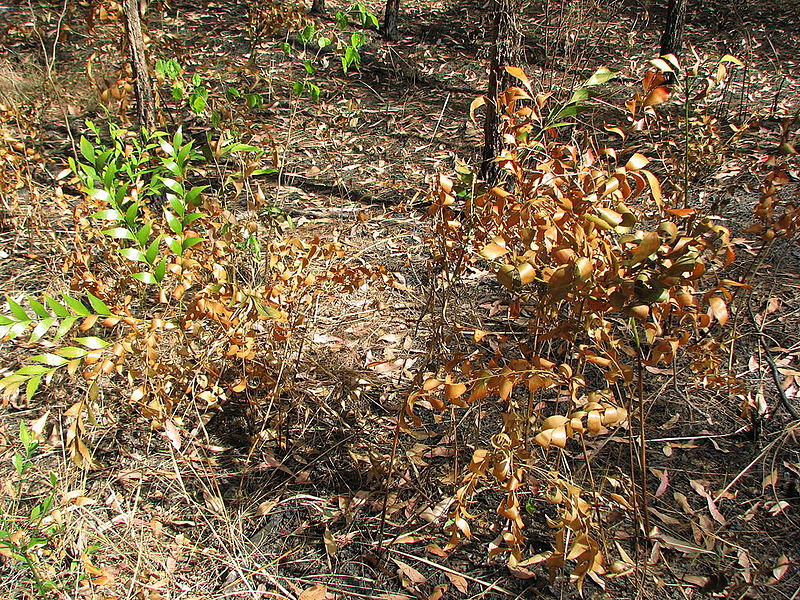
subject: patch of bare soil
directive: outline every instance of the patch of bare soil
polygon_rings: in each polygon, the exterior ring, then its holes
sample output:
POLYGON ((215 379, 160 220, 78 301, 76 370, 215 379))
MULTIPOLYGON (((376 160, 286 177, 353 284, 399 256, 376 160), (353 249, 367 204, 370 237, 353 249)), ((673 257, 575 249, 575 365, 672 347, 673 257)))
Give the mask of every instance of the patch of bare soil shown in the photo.
MULTIPOLYGON (((244 142, 277 148, 283 167, 279 176, 261 176, 238 195, 227 191, 230 210, 242 212, 259 187, 277 211, 257 218, 282 224, 289 215, 299 237, 338 239, 355 262, 387 266, 399 285, 390 289, 369 289, 319 303, 305 326, 303 348, 290 358, 295 390, 283 405, 263 402, 256 392, 204 420, 189 405, 179 417, 194 427, 180 445, 126 405, 127 392, 112 386, 103 392, 89 439, 102 468, 82 473, 66 459, 63 413, 76 400, 77 384, 67 381, 3 408, 0 418, 3 481, 15 481, 10 456, 20 450, 18 423, 49 414, 35 465, 28 474, 21 505, 28 510, 47 495, 46 474, 57 473, 58 537, 40 576, 72 585, 45 597, 126 598, 578 598, 563 574, 550 584, 543 569, 530 578, 514 577, 503 564, 487 561, 487 546, 499 532, 498 494, 488 489, 476 496, 472 541, 446 553, 443 529, 455 484, 476 445, 484 443, 501 416, 490 406, 442 415, 427 411, 421 430, 397 435, 396 416, 414 376, 436 352, 438 322, 427 303, 435 275, 428 266, 426 195, 437 173, 452 170, 456 159, 477 161, 481 132, 469 118, 470 102, 486 88, 488 20, 484 3, 402 0, 400 41, 386 44, 370 31, 361 71, 345 76, 333 63, 315 74, 323 100, 294 99, 291 84, 306 77, 302 61, 286 55, 268 38, 250 59, 245 3, 219 0, 202 3, 175 0, 148 15, 153 58, 174 59, 216 90, 235 88, 263 99, 232 122, 244 142)), ((742 234, 731 277, 746 277, 751 286, 737 298, 736 339, 728 351, 731 372, 747 382, 753 417, 743 418, 741 400, 716 389, 686 388, 671 373, 654 371, 648 381, 650 520, 666 541, 633 557, 641 567, 629 576, 586 585, 585 598, 796 598, 800 589, 798 524, 800 460, 795 431, 775 384, 795 411, 800 380, 800 257, 796 243, 778 243, 764 251, 742 234)), ((68 276, 60 272, 72 230, 70 196, 56 196, 57 178, 89 118, 101 122, 100 93, 114 85, 124 65, 117 26, 103 22, 89 32, 86 5, 39 2, 0 7, 0 103, 18 108, 2 125, 4 182, 0 219, 0 289, 8 295, 66 290, 68 276)), ((734 83, 719 116, 728 124, 757 123, 727 148, 722 165, 697 184, 697 202, 719 203, 726 223, 739 233, 749 218, 762 173, 756 163, 781 141, 781 120, 800 109, 799 41, 796 6, 743 1, 705 2, 689 15, 687 38, 700 57, 735 54, 749 66, 734 83)), ((526 36, 527 73, 544 89, 564 94, 601 64, 623 72, 629 84, 656 50, 663 5, 600 2, 549 5, 562 20, 532 2, 520 22, 526 36)), ((441 309, 449 321, 470 329, 499 327, 487 313, 501 293, 485 273, 461 286, 456 304, 441 309)), ((629 442, 621 435, 597 451, 590 468, 595 476, 629 476, 629 442)), ((0 596, 26 599, 37 595, 23 564, 0 553, 0 596)), ((210 124, 169 101, 169 87, 161 84, 163 128, 181 127, 201 145, 210 124)), ((531 555, 551 548, 546 509, 537 505, 526 518, 531 555)), ((631 551, 637 530, 629 514, 602 515, 615 537, 603 540, 612 550, 618 541, 631 551)), ((29 349, 3 341, 0 376, 20 367, 29 349)), ((575 473, 587 473, 585 453, 564 454, 575 473)), ((383 6, 374 1, 365 3, 379 16, 383 6)))

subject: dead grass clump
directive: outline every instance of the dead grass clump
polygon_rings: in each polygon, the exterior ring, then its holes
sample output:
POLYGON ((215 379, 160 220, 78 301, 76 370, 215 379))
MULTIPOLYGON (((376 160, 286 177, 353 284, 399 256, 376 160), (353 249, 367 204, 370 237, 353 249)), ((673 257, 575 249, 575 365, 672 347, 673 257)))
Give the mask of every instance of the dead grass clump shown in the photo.
POLYGON ((25 64, 13 62, 7 59, 0 58, 0 103, 11 105, 16 105, 34 100, 38 94, 42 93, 42 88, 45 82, 45 77, 42 71, 29 62, 25 64))

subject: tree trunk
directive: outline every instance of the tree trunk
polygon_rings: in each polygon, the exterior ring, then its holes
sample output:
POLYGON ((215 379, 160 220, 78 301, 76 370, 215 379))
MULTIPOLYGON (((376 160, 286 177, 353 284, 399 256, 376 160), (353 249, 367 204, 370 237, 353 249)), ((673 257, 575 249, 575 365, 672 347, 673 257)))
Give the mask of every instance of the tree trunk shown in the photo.
POLYGON ((660 42, 660 51, 661 55, 670 54, 678 55, 681 51, 683 40, 683 34, 688 0, 669 0, 665 27, 660 42))
POLYGON ((138 0, 123 0, 122 3, 128 41, 130 58, 134 80, 134 87, 137 104, 137 114, 140 126, 152 131, 156 126, 155 98, 149 72, 144 43, 138 0))
POLYGON ((519 66, 521 62, 522 37, 516 22, 516 11, 518 7, 518 0, 493 0, 494 23, 490 54, 488 101, 486 105, 486 116, 484 124, 484 143, 481 176, 489 185, 495 185, 500 177, 500 169, 493 160, 502 153, 502 139, 496 101, 498 94, 513 84, 513 79, 505 70, 505 66, 519 66))
POLYGON ((325 0, 313 0, 312 5, 310 11, 313 14, 324 14, 326 9, 325 8, 325 0))
POLYGON ((397 40, 399 37, 399 33, 397 25, 399 6, 399 0, 387 0, 384 16, 384 22, 381 31, 384 38, 391 41, 397 40))

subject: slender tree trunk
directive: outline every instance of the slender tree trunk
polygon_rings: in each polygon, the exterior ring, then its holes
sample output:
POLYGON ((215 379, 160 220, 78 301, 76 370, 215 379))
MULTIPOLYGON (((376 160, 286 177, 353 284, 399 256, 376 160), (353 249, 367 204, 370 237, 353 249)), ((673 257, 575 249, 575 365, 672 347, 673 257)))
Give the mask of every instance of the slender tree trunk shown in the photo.
POLYGON ((143 36, 138 0, 123 0, 122 3, 128 41, 130 58, 134 79, 134 87, 137 104, 137 114, 140 126, 152 131, 156 126, 155 98, 149 71, 143 36))
POLYGON ((516 22, 516 11, 518 7, 518 0, 493 0, 494 23, 490 53, 488 101, 486 105, 486 116, 484 124, 484 143, 481 176, 490 185, 497 184, 501 172, 494 160, 502 151, 502 139, 500 129, 500 120, 496 103, 497 95, 513 84, 513 79, 505 70, 505 66, 519 66, 521 62, 522 37, 516 22))
POLYGON ((665 27, 660 42, 660 51, 661 55, 670 54, 680 55, 683 42, 683 34, 688 0, 669 0, 665 27))
POLYGON ((397 27, 399 7, 399 0, 387 0, 384 16, 384 20, 381 32, 384 38, 388 40, 395 40, 399 39, 399 32, 397 27))
POLYGON ((310 12, 314 14, 324 14, 326 10, 325 7, 325 0, 313 0, 310 12))

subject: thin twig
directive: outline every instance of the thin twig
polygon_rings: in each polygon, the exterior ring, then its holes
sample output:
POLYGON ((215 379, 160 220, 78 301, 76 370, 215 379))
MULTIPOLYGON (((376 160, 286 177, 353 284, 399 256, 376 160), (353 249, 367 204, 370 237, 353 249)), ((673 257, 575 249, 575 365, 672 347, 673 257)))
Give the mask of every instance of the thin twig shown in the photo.
POLYGON ((490 583, 463 573, 454 570, 429 560, 423 557, 405 553, 394 548, 390 547, 386 549, 392 553, 417 561, 446 573, 452 574, 486 587, 488 592, 488 590, 495 591, 507 596, 518 597, 514 593, 493 583, 490 583))
POLYGON ((782 385, 780 373, 776 364, 772 356, 769 348, 764 339, 765 335, 758 335, 759 341, 767 360, 771 368, 771 373, 775 387, 781 403, 794 420, 800 420, 800 415, 790 402, 782 385))
POLYGON ((648 503, 647 475, 646 433, 645 420, 643 378, 643 363, 642 352, 637 323, 632 318, 632 325, 637 353, 637 388, 640 435, 640 479, 643 521, 645 532, 645 540, 649 539, 650 529, 648 503))
POLYGON ((769 450, 787 435, 795 429, 793 428, 787 428, 783 433, 783 435, 778 437, 771 442, 746 466, 740 471, 738 475, 715 496, 713 500, 714 503, 718 502, 722 497, 726 495, 731 488, 756 464, 767 454, 769 450))
POLYGON ((451 95, 452 94, 448 93, 443 104, 441 112, 437 121, 433 132, 431 136, 430 140, 432 143, 437 133, 442 120, 451 95))
MULTIPOLYGON (((770 337, 759 330, 752 333, 758 337, 760 345, 769 364, 772 378, 781 403, 794 420, 800 420, 800 413, 793 407, 788 398, 782 385, 780 373, 769 348, 766 342, 770 337)), ((758 326, 749 297, 746 304, 752 324, 756 327, 758 326)))

